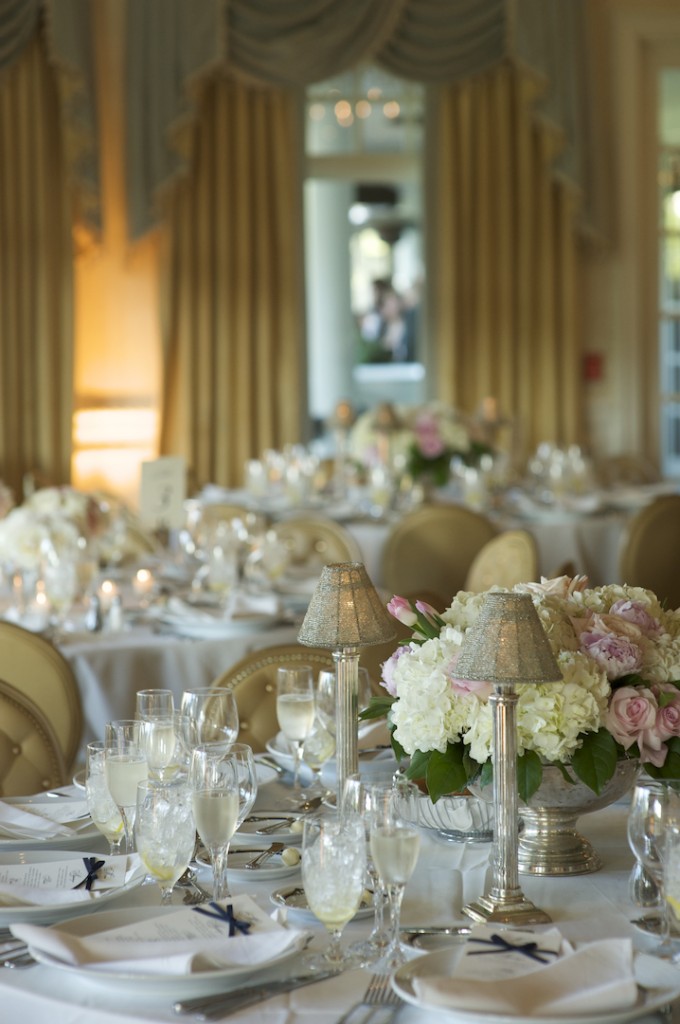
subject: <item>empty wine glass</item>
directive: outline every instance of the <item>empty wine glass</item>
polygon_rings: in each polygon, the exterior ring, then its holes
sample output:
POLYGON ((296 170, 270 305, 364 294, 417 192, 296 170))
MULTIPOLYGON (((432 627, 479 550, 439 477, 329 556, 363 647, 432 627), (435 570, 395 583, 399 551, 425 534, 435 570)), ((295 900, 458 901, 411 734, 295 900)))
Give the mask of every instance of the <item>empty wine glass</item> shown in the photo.
POLYGON ((633 792, 627 827, 629 845, 638 860, 650 874, 658 886, 660 897, 659 943, 650 952, 663 958, 672 958, 678 951, 678 942, 673 940, 670 933, 670 916, 664 884, 664 865, 666 837, 670 828, 680 822, 680 780, 650 780, 637 780, 633 792))
POLYGON ((105 776, 108 788, 120 812, 124 828, 127 854, 134 851, 134 825, 137 801, 137 785, 148 778, 148 763, 140 740, 139 727, 140 723, 136 721, 121 720, 107 723, 104 760, 105 776))
POLYGON ((291 667, 278 667, 277 672, 277 700, 276 707, 278 724, 293 752, 293 795, 298 799, 301 795, 301 788, 299 782, 299 772, 304 741, 313 727, 315 712, 315 700, 312 668, 306 665, 291 667))
POLYGON ((197 831, 210 857, 213 869, 213 898, 218 901, 228 897, 227 860, 231 839, 236 829, 253 805, 257 791, 257 775, 251 748, 244 744, 236 744, 236 750, 226 744, 208 743, 196 746, 192 753, 190 772, 194 818, 197 831))
POLYGON ((174 885, 189 865, 194 850, 196 829, 193 814, 192 793, 185 781, 166 782, 150 779, 138 784, 135 826, 136 848, 146 869, 159 884, 162 905, 170 904, 174 885))
POLYGON ((143 720, 150 717, 171 717, 174 712, 174 698, 173 691, 169 689, 152 688, 136 691, 136 718, 143 720))
POLYGON ((400 941, 400 911, 405 887, 415 868, 420 848, 420 835, 417 828, 405 819, 403 813, 403 801, 413 797, 417 788, 414 783, 399 779, 393 785, 376 791, 370 814, 370 854, 381 883, 387 893, 390 909, 390 943, 380 963, 383 970, 390 972, 397 969, 406 960, 400 941))
POLYGON ((111 856, 118 855, 124 835, 124 827, 120 812, 110 793, 106 782, 104 761, 106 748, 104 741, 92 741, 86 747, 86 777, 85 786, 88 809, 93 823, 109 842, 109 851, 111 856))
POLYGON ((223 687, 187 688, 182 695, 180 711, 184 717, 185 743, 190 747, 206 743, 229 740, 233 742, 237 739, 239 728, 239 716, 235 697, 232 690, 223 687))
POLYGON ((308 905, 316 917, 326 927, 331 940, 323 952, 303 957, 303 964, 311 970, 343 970, 361 965, 360 957, 342 949, 341 938, 344 927, 355 914, 360 904, 364 888, 366 864, 366 848, 364 826, 360 816, 329 811, 322 815, 308 817, 304 819, 302 854, 302 880, 308 905))

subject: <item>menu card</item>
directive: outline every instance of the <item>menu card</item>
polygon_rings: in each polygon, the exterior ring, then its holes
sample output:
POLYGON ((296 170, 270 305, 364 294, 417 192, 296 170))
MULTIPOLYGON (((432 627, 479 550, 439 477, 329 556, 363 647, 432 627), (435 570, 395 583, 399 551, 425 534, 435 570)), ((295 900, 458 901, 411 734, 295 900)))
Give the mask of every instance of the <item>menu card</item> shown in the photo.
POLYGON ((142 463, 139 502, 139 512, 142 522, 151 529, 165 528, 176 529, 182 526, 185 518, 184 503, 186 496, 186 465, 183 457, 173 456, 165 456, 154 460, 142 463))

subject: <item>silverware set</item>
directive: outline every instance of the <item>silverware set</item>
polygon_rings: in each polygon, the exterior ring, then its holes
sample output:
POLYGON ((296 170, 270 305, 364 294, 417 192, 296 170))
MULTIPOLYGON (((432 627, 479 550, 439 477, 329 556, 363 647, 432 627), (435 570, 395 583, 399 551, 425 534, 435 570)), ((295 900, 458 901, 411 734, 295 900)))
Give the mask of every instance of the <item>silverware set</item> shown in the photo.
POLYGON ((0 928, 0 966, 6 968, 19 969, 34 966, 37 962, 28 952, 27 944, 24 941, 14 937, 9 928, 0 928))

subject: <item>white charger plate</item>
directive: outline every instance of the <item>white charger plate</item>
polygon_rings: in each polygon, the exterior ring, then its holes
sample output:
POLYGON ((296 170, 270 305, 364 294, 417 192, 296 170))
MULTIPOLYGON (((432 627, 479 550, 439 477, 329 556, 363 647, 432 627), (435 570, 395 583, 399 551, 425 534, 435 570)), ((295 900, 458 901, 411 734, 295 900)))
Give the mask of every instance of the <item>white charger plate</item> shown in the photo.
MULTIPOLYGON (((93 840, 102 838, 101 834, 91 820, 85 825, 85 819, 79 819, 73 821, 73 827, 82 826, 71 835, 29 838, 19 837, 14 838, 0 834, 0 852, 8 852, 32 850, 42 850, 46 848, 62 850, 76 850, 89 846, 93 840)), ((42 793, 26 797, 3 798, 5 803, 25 805, 32 804, 51 804, 57 800, 66 804, 66 798, 50 797, 42 793)))
POLYGON ((252 845, 253 841, 258 842, 283 842, 288 846, 300 845, 302 838, 302 829, 296 830, 291 830, 291 822, 300 822, 304 815, 294 812, 289 812, 285 811, 253 811, 241 825, 232 838, 232 845, 252 845), (280 826, 273 831, 269 831, 264 834, 257 832, 260 828, 270 826, 274 828, 279 821, 280 826))
MULTIPOLYGON (((0 925, 4 926, 12 924, 25 923, 45 925, 55 923, 79 915, 91 914, 142 884, 146 876, 145 868, 140 864, 131 879, 122 886, 108 890, 102 890, 99 896, 88 901, 84 900, 45 906, 33 905, 7 906, 0 904, 0 925)), ((47 863, 74 859, 74 851, 58 851, 50 850, 32 850, 10 854, 0 854, 0 865, 47 863)), ((86 851, 82 851, 85 857, 89 855, 86 851)))
MULTIPOLYGON (((75 975, 84 980, 115 990, 124 984, 126 993, 133 992, 145 993, 159 997, 167 1002, 198 995, 224 991, 226 982, 246 978, 299 955, 299 948, 294 947, 270 959, 246 966, 228 967, 182 975, 123 971, 110 967, 105 968, 92 964, 85 966, 69 964, 42 951, 28 947, 31 954, 43 964, 75 975)), ((82 937, 147 920, 152 916, 157 917, 177 912, 177 907, 159 907, 140 906, 123 910, 106 911, 93 916, 63 921, 58 925, 60 930, 74 936, 82 937)))
POLYGON ((421 1008, 445 1014, 447 1019, 465 1021, 477 1024, 516 1024, 530 1020, 532 1024, 624 1024, 649 1014, 677 998, 680 993, 680 974, 673 968, 678 980, 673 980, 671 972, 664 976, 669 980, 662 986, 648 982, 659 974, 658 964, 652 956, 638 955, 635 961, 635 975, 641 985, 636 1006, 604 1013, 550 1016, 533 1015, 529 1018, 486 1011, 458 1010, 452 1007, 442 1007, 421 999, 416 994, 413 982, 417 976, 449 976, 460 954, 460 948, 466 939, 462 935, 456 945, 453 935, 449 947, 421 956, 406 963, 396 971, 392 979, 392 987, 403 1000, 421 1008), (645 967, 651 972, 649 978, 645 977, 645 967))
MULTIPOLYGON (((271 902, 277 906, 282 907, 293 913, 297 914, 311 921, 317 920, 313 912, 308 905, 305 891, 302 886, 289 886, 275 891, 270 895, 271 902)), ((372 895, 370 900, 363 899, 353 919, 360 919, 372 916, 374 912, 372 895)))

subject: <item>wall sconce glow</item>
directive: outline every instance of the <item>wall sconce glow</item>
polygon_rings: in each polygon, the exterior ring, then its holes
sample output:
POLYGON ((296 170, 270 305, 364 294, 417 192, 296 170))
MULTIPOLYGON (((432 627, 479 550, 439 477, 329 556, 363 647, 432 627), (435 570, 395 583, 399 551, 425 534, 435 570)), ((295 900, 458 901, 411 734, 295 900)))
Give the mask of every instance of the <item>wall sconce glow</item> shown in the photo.
POLYGON ((73 485, 82 490, 103 490, 119 497, 130 505, 136 506, 137 502, 142 462, 155 458, 157 454, 157 414, 155 410, 138 407, 83 408, 75 413, 73 419, 73 451, 71 473, 73 485))

